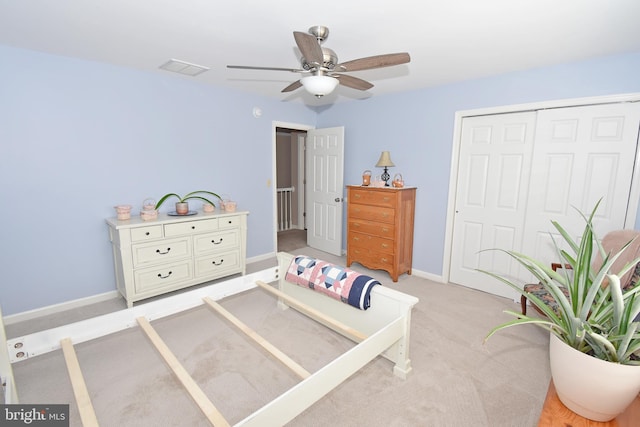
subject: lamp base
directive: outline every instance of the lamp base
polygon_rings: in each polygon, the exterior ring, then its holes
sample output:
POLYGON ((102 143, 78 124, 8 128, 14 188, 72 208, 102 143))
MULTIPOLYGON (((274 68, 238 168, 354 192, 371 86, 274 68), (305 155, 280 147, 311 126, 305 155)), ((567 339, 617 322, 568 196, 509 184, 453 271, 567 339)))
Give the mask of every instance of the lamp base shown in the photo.
POLYGON ((385 183, 385 187, 389 187, 388 180, 390 179, 390 175, 388 172, 388 168, 386 167, 384 167, 384 171, 382 175, 381 174, 381 178, 385 183))

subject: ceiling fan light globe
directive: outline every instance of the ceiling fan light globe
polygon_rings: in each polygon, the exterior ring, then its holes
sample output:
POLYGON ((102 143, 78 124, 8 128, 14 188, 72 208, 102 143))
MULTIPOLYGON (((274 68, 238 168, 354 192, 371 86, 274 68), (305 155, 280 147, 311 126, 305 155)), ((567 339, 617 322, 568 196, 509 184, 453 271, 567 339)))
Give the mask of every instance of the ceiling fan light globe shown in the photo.
POLYGON ((335 89, 339 82, 336 78, 328 76, 322 75, 312 76, 303 77, 300 81, 307 92, 308 92, 317 97, 321 97, 330 93, 335 89))

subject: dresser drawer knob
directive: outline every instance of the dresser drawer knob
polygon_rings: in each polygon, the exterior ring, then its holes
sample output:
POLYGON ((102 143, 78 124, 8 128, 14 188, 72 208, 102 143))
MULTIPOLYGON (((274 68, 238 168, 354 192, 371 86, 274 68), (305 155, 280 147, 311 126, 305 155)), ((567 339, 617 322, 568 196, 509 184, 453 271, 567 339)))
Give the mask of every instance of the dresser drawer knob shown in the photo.
POLYGON ((160 272, 158 275, 159 278, 161 279, 165 279, 171 276, 172 272, 173 271, 169 271, 167 275, 163 276, 160 272))
POLYGON ((195 225, 192 225, 191 228, 193 230, 197 229, 196 228, 195 225))
POLYGON ((221 244, 223 240, 223 238, 222 239, 221 237, 219 242, 216 242, 214 238, 214 240, 211 240, 211 244, 212 243, 215 245, 221 244))
POLYGON ((161 255, 168 254, 170 252, 171 248, 169 246, 165 252, 161 252, 161 250, 159 249, 156 250, 156 254, 157 253, 161 255))
POLYGON ((149 234, 151 233, 147 231, 145 234, 147 236, 151 235, 149 234))
POLYGON ((218 266, 223 264, 224 260, 225 259, 221 259, 219 262, 213 261, 212 260, 212 264, 218 266))

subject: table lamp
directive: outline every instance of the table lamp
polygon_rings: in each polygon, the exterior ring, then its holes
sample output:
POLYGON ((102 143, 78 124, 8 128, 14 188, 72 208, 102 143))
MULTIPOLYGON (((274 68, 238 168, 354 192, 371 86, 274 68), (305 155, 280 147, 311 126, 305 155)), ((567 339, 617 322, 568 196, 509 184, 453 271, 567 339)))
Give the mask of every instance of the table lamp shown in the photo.
POLYGON ((388 167, 394 167, 395 165, 391 160, 389 151, 383 151, 375 167, 383 167, 384 171, 380 178, 385 182, 385 186, 387 187, 389 186, 388 181, 390 178, 388 171, 388 167))

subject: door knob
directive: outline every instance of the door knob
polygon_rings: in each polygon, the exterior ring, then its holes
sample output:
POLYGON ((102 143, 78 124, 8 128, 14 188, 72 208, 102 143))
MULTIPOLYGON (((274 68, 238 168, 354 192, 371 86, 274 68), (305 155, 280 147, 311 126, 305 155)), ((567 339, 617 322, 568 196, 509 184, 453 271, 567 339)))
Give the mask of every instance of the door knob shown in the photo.
POLYGON ((335 202, 339 202, 342 200, 338 197, 334 199, 335 202))

